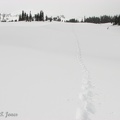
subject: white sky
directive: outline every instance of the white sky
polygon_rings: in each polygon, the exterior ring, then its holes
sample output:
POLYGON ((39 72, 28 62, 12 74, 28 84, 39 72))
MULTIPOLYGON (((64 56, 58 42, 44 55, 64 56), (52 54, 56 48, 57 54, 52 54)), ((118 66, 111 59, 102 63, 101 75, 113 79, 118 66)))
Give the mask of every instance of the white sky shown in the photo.
POLYGON ((46 13, 44 14, 53 15, 60 15, 62 14, 66 16, 67 17, 72 17, 95 16, 93 15, 98 16, 106 14, 109 15, 113 15, 120 14, 120 0, 0 0, 0 13, 4 13, 2 12, 9 13, 17 12, 20 13, 22 9, 23 10, 38 12, 41 10, 42 10, 46 13))

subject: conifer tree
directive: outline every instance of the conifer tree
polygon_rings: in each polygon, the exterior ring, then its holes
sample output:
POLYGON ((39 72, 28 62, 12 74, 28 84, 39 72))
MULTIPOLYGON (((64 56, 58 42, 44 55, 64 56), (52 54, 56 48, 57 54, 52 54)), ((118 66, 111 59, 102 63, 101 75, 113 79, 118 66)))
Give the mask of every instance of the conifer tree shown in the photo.
POLYGON ((22 15, 20 13, 19 17, 19 21, 22 21, 22 15))
POLYGON ((20 20, 23 20, 24 12, 23 10, 22 12, 22 18, 21 16, 22 19, 20 20))
POLYGON ((29 19, 30 23, 32 20, 32 15, 30 10, 29 19))
POLYGON ((119 14, 118 21, 118 25, 120 25, 120 16, 119 14))
POLYGON ((44 12, 42 11, 40 11, 40 21, 44 21, 44 12))
POLYGON ((48 19, 47 14, 45 20, 46 22, 48 19))
POLYGON ((26 20, 28 23, 29 19, 28 14, 26 14, 26 20))

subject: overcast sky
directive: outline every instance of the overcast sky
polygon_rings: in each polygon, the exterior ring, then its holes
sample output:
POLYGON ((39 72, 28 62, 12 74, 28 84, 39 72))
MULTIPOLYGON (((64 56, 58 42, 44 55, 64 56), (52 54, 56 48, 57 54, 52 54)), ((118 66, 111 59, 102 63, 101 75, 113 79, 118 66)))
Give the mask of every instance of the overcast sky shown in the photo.
POLYGON ((113 15, 120 14, 120 0, 0 0, 0 13, 4 13, 3 12, 7 13, 11 13, 16 12, 20 13, 21 10, 33 11, 40 12, 38 11, 42 10, 46 13, 44 14, 53 15, 62 15, 62 14, 66 16, 67 17, 72 17, 95 16, 93 15, 98 16, 106 14, 109 15, 113 15))

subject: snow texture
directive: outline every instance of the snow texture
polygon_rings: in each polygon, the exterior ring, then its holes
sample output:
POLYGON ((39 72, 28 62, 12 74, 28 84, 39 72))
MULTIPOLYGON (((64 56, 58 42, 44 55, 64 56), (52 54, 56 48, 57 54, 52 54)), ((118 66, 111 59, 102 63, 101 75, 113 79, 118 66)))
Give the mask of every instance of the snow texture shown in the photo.
POLYGON ((0 23, 0 112, 18 113, 18 117, 7 117, 7 118, 0 116, 0 119, 13 120, 76 120, 118 120, 120 117, 120 102, 120 93, 119 95, 120 87, 119 88, 120 80, 120 52, 120 27, 109 24, 96 24, 82 23, 74 24, 70 23, 48 22, 33 22, 29 23, 23 22, 18 22, 14 23, 0 23))
POLYGON ((95 107, 93 103, 93 90, 92 92, 93 87, 90 79, 90 74, 85 64, 84 63, 82 56, 80 44, 78 37, 75 30, 74 31, 74 26, 73 29, 73 33, 75 37, 77 43, 78 57, 80 65, 80 66, 82 69, 82 74, 83 74, 82 78, 82 82, 81 91, 79 96, 80 102, 81 103, 80 108, 77 109, 76 116, 76 120, 90 120, 90 113, 94 114, 95 112, 95 107))

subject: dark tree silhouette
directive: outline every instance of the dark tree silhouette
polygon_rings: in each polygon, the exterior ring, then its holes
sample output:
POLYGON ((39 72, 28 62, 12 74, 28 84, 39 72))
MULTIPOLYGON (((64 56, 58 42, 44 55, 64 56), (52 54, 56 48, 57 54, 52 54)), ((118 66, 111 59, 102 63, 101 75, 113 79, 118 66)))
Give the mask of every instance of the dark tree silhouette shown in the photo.
POLYGON ((48 16, 46 14, 45 21, 49 20, 48 19, 48 16))
POLYGON ((80 22, 74 18, 72 19, 65 21, 67 22, 76 23, 80 22))
POLYGON ((32 15, 30 10, 29 19, 30 23, 32 20, 32 15))
POLYGON ((117 15, 113 17, 112 16, 102 15, 104 16, 96 17, 92 17, 86 18, 85 17, 84 22, 94 23, 98 23, 96 24, 101 23, 110 23, 110 22, 114 24, 112 25, 120 25, 120 14, 118 17, 117 15))
POLYGON ((44 12, 42 11, 40 11, 40 21, 44 21, 44 12))

